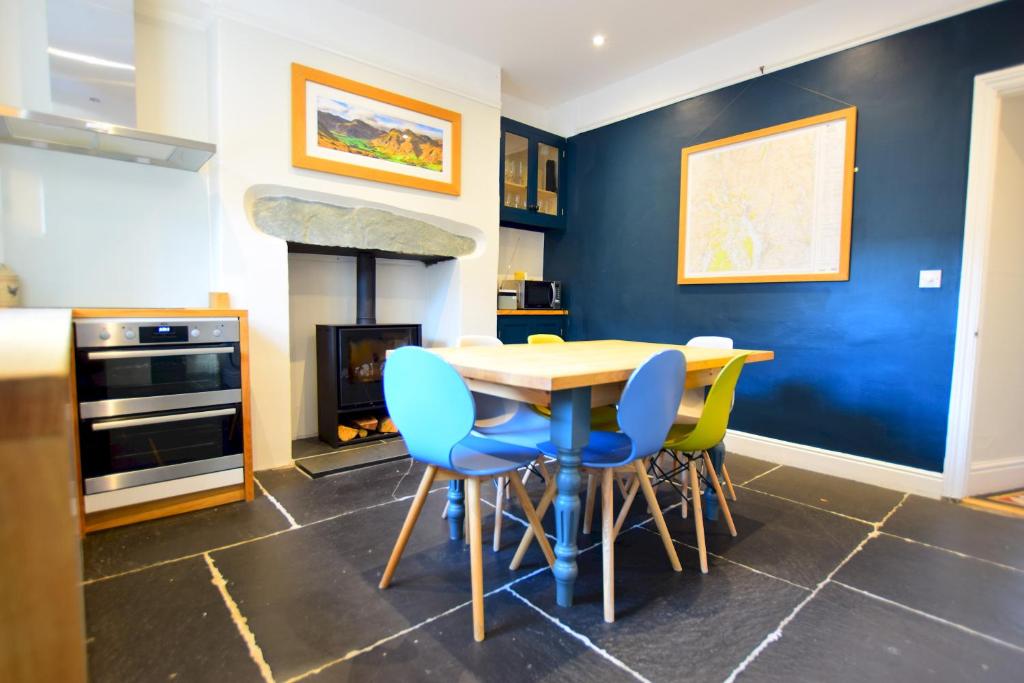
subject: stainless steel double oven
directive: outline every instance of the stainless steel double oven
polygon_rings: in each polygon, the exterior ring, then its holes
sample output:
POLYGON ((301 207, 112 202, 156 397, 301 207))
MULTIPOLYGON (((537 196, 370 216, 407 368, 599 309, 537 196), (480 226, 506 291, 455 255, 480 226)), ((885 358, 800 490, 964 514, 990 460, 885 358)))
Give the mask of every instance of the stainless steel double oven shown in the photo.
POLYGON ((87 511, 158 498, 211 486, 167 485, 221 472, 218 483, 234 483, 242 481, 243 439, 239 322, 237 318, 207 318, 199 319, 92 319, 75 321, 76 382, 79 405, 79 431, 82 477, 87 511), (132 489, 131 495, 110 496, 106 494, 132 489))

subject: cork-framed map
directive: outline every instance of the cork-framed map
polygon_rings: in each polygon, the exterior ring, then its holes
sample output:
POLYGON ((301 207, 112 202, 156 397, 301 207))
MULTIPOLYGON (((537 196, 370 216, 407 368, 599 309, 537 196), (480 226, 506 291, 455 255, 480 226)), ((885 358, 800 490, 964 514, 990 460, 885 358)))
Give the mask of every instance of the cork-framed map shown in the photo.
POLYGON ((739 283, 848 280, 854 171, 856 108, 852 107, 685 148, 681 154, 678 284, 739 283))

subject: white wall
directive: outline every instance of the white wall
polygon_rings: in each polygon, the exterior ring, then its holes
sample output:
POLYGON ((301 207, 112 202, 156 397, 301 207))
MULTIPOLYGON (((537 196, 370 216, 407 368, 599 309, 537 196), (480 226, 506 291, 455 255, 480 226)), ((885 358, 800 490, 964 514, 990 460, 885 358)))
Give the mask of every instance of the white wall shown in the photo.
POLYGON ((498 268, 497 278, 499 283, 503 280, 514 278, 515 272, 520 271, 526 272, 529 279, 543 279, 544 233, 533 231, 502 227, 500 230, 498 268))
MULTIPOLYGON (((1024 446, 1016 429, 1008 428, 1020 419, 1021 398, 1024 394, 1024 367, 1018 360, 1024 329, 1021 313, 1024 307, 1024 216, 1024 94, 1003 101, 996 156, 995 182, 993 192, 991 233, 987 251, 978 342, 978 360, 972 422, 970 453, 971 468, 976 469, 978 465, 1013 459, 1024 462, 1024 446)), ((996 490, 1022 485, 1024 481, 1007 481, 996 490)))
MULTIPOLYGON (((206 175, 0 144, 0 256, 22 279, 23 306, 206 306, 210 277, 209 200, 206 175)), ((137 33, 138 128, 190 137, 206 138, 209 117, 206 101, 205 34, 173 26, 142 23, 137 33)), ((45 3, 34 0, 0 0, 0 103, 31 109, 47 109, 45 3)))
MULTIPOLYGON (((437 49, 426 39, 408 35, 400 46, 393 38, 372 43, 393 69, 396 53, 432 62, 442 87, 371 65, 365 42, 358 42, 359 60, 344 56, 348 32, 335 31, 309 39, 319 43, 334 40, 337 47, 331 51, 277 31, 262 30, 230 14, 216 18, 212 31, 214 132, 219 146, 212 177, 216 205, 217 253, 220 265, 213 289, 230 291, 233 305, 249 309, 251 322, 254 454, 257 469, 289 464, 292 430, 304 422, 301 415, 291 417, 290 383, 289 264, 284 241, 260 233, 249 223, 244 206, 246 191, 254 185, 269 184, 377 202, 454 220, 480 229, 484 242, 473 256, 428 267, 423 274, 423 288, 431 295, 422 313, 425 342, 452 343, 461 333, 495 334, 494 283, 497 269, 498 201, 494 178, 498 163, 499 121, 499 70, 493 66, 493 91, 488 98, 470 97, 447 90, 443 83, 458 79, 473 63, 451 55, 450 49, 437 49), (462 193, 457 197, 292 168, 290 142, 290 63, 297 62, 452 109, 462 114, 462 193)), ((315 27, 342 26, 352 18, 342 16, 332 25, 335 8, 311 1, 327 14, 318 17, 315 27)), ((470 68, 466 89, 479 90, 479 73, 470 68)), ((386 291, 388 272, 379 273, 378 288, 386 291)), ((374 22, 380 32, 388 33, 389 29, 374 22)), ((294 16, 307 16, 296 9, 294 16)))
MULTIPOLYGON (((294 439, 317 435, 317 418, 315 328, 316 324, 353 324, 356 318, 355 287, 355 259, 351 257, 303 254, 289 254, 290 377, 291 385, 291 432, 294 439)), ((377 259, 376 315, 379 324, 423 324, 432 288, 428 285, 427 266, 417 261, 377 259)))
POLYGON ((691 52, 558 106, 549 112, 550 131, 568 136, 751 78, 759 74, 759 66, 770 72, 988 4, 994 0, 871 0, 822 0, 812 5, 695 51, 691 52))

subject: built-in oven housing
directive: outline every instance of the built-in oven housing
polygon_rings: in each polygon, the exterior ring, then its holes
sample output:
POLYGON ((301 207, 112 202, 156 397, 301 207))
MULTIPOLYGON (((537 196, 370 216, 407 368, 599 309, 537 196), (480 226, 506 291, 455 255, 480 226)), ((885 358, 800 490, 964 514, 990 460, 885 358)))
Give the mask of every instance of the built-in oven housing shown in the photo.
POLYGON ((82 486, 88 509, 90 498, 108 500, 111 492, 138 487, 131 496, 137 500, 150 485, 231 470, 242 471, 244 447, 239 326, 238 318, 206 318, 198 320, 162 319, 94 319, 75 321, 75 354, 82 486))

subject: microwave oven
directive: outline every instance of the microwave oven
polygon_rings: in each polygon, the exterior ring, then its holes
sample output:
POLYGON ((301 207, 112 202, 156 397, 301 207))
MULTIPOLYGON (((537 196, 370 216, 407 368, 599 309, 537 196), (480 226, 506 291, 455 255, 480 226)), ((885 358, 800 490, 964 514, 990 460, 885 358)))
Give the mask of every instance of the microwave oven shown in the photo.
POLYGON ((561 282, 557 281, 529 280, 506 280, 501 283, 501 289, 513 290, 517 293, 518 309, 562 309, 562 291, 561 282))

